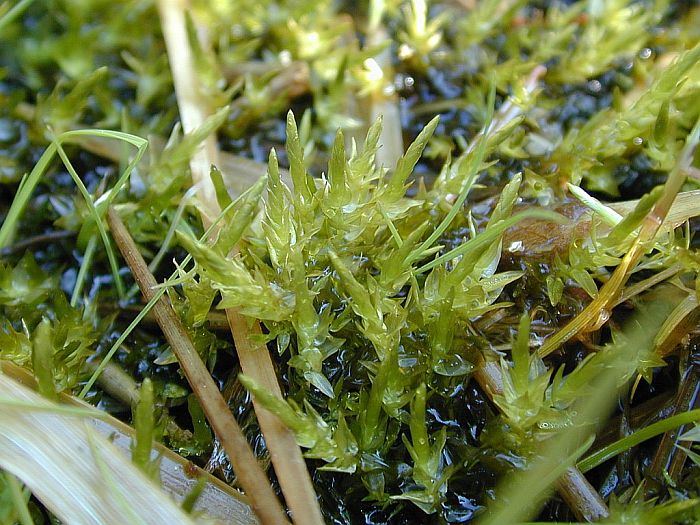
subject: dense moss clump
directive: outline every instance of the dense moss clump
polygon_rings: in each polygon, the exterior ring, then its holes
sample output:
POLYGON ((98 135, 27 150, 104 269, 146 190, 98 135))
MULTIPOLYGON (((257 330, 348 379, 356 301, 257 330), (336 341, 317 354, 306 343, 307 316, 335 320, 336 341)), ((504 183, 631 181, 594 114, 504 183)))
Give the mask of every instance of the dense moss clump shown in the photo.
MULTIPOLYGON (((177 2, 28 1, 0 3, 0 358, 32 371, 40 393, 55 401, 62 394, 80 397, 136 426, 132 461, 156 482, 160 466, 148 449, 153 439, 241 488, 216 432, 217 426, 177 348, 163 336, 138 289, 145 275, 123 265, 113 216, 121 217, 202 362, 206 365, 263 467, 277 480, 292 514, 303 495, 291 493, 266 410, 278 417, 302 449, 324 520, 333 523, 437 523, 608 520, 612 523, 694 523, 699 517, 697 433, 694 406, 697 387, 698 254, 693 218, 700 214, 696 147, 700 139, 700 8, 693 3, 641 0, 527 2, 518 0, 315 2, 190 2, 185 12, 177 2), (106 377, 122 372, 117 386, 106 377)), ((0 515, 4 521, 48 523, 53 509, 8 475, 0 478, 0 515)), ((197 491, 183 505, 191 513, 197 491)))

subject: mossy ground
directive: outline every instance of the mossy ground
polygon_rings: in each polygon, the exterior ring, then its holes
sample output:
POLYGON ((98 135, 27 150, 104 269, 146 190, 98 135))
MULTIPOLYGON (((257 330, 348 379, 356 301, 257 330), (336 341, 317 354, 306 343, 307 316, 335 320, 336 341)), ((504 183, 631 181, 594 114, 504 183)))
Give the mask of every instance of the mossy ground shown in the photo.
MULTIPOLYGON (((113 346, 142 305, 126 267, 114 273, 91 212, 70 173, 73 168, 96 203, 109 196, 148 262, 169 242, 153 271, 160 283, 180 271, 168 295, 262 463, 268 454, 252 408, 250 391, 291 426, 304 450, 325 519, 334 523, 461 523, 493 519, 507 498, 528 498, 498 484, 539 466, 542 444, 574 430, 582 434, 560 449, 562 461, 592 433, 629 436, 660 417, 692 410, 696 376, 697 205, 670 229, 639 241, 670 185, 615 218, 606 207, 595 220, 568 183, 607 203, 637 199, 681 176, 683 192, 698 189, 697 155, 683 165, 700 112, 700 8, 694 2, 636 1, 526 2, 522 1, 300 2, 238 1, 230 5, 192 2, 188 28, 202 95, 212 114, 195 138, 182 136, 175 93, 156 6, 149 2, 34 2, 15 18, 0 23, 0 215, 4 220, 0 274, 0 358, 48 372, 50 389, 79 395, 92 373, 88 363, 116 350, 112 359, 139 383, 149 377, 155 386, 157 439, 232 483, 235 476, 207 426, 173 354, 154 323, 148 317, 119 345, 113 346), (226 306, 260 321, 288 403, 277 402, 240 373, 237 355, 221 311, 226 306), (135 157, 124 143, 81 136, 64 145, 71 169, 54 157, 16 220, 10 210, 22 180, 63 133, 77 129, 116 130, 149 140, 148 150, 119 192, 110 190, 135 157), (224 226, 216 240, 202 240, 201 203, 191 197, 190 161, 202 139, 216 132, 223 176, 214 178, 224 226), (576 334, 540 358, 539 349, 599 297, 633 250, 640 250, 615 294, 576 334), (492 396, 476 378, 484 362, 496 362, 506 382, 503 391, 492 396), (606 384, 612 406, 586 418, 590 384, 606 384), (611 386, 604 382, 606 369, 616 369, 623 379, 611 386), (637 348, 625 367, 617 361, 633 341, 637 348), (48 341, 46 363, 36 356, 37 341, 48 341), (645 336, 629 326, 645 315, 645 336), (252 176, 234 155, 255 161, 252 176), (193 432, 172 434, 172 421, 193 432), (643 417, 649 401, 666 400, 643 417), (196 264, 177 268, 189 252, 196 264)), ((610 506, 611 520, 631 519, 638 523, 694 522, 698 515, 691 505, 698 493, 695 455, 669 471, 663 461, 680 453, 651 439, 594 468, 587 476, 610 506)), ((89 401, 128 421, 132 410, 97 384, 83 392, 89 401)), ((538 514, 542 521, 574 522, 576 513, 554 495, 538 514)), ((47 510, 32 502, 35 521, 48 520, 47 510)), ((9 497, 1 500, 9 517, 14 508, 9 497)))

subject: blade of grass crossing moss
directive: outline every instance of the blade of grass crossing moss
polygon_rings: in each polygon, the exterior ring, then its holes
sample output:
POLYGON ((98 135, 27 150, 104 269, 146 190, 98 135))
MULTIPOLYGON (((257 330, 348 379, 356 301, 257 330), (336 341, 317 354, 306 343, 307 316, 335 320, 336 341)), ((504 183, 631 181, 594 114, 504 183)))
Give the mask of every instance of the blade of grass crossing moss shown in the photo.
POLYGON ((655 274, 650 277, 625 288, 619 298, 615 303, 615 307, 625 302, 656 285, 674 276, 683 270, 682 264, 675 264, 655 274))
POLYGON ((12 410, 16 410, 22 412, 32 411, 37 412, 48 412, 54 414, 79 417, 102 418, 108 418, 107 414, 96 409, 92 409, 79 407, 59 405, 41 405, 6 397, 0 395, 0 405, 3 409, 12 410))
POLYGON ((125 292, 123 281, 120 274, 115 254, 101 217, 96 208, 93 199, 69 160, 60 142, 57 142, 57 150, 58 154, 79 190, 83 196, 101 237, 103 242, 114 281, 120 299, 124 298, 125 292))
POLYGON ((148 314, 165 292, 166 288, 164 287, 155 291, 153 296, 115 342, 100 363, 84 386, 79 395, 81 399, 87 395, 99 376, 111 360, 114 355, 131 333, 141 321, 148 314))
POLYGON ((546 210, 533 209, 522 212, 503 220, 480 233, 473 238, 420 267, 414 271, 415 276, 425 272, 445 262, 460 256, 466 256, 467 254, 482 250, 492 243, 510 227, 527 218, 548 220, 559 223, 567 221, 564 217, 557 213, 546 210))
MULTIPOLYGON (((150 272, 155 273, 160 263, 170 249, 171 244, 186 207, 190 204, 192 199, 196 193, 197 188, 192 186, 185 194, 181 200, 173 217, 172 222, 165 237, 162 242, 161 246, 156 254, 148 265, 150 272)), ((139 291, 138 286, 135 282, 133 286, 127 293, 127 299, 134 296, 139 291)))
MULTIPOLYGON (((154 308, 157 321, 177 358, 192 390, 196 395, 212 427, 223 446, 241 484, 251 501, 251 505, 263 524, 289 523, 265 475, 260 468, 247 441, 209 372, 199 356, 182 324, 167 300, 161 295, 154 308)), ((158 294, 154 289, 157 283, 119 217, 111 207, 108 211, 108 221, 116 242, 140 287, 143 294, 149 301, 158 294)))
POLYGON ((56 145, 52 142, 44 152, 30 173, 24 176, 20 182, 17 192, 3 223, 0 229, 0 248, 4 248, 11 242, 17 227, 19 219, 31 196, 33 190, 40 180, 52 160, 56 152, 56 145))
POLYGON ((577 466, 581 472, 585 473, 602 464, 620 454, 648 440, 678 427, 700 420, 700 408, 670 417, 647 426, 621 439, 588 456, 577 463, 577 466))
POLYGON ((664 221, 686 177, 687 168, 691 165, 694 153, 700 140, 700 118, 695 124, 677 161, 663 188, 663 193, 650 212, 646 216, 642 224, 638 235, 627 253, 613 273, 611 277, 600 290, 598 296, 578 315, 564 327, 548 339, 538 351, 541 358, 547 356, 585 328, 594 324, 603 316, 608 316, 608 309, 615 304, 636 263, 649 247, 664 221))
POLYGON ((568 190, 582 203, 600 216, 603 221, 608 225, 612 227, 616 226, 624 217, 611 208, 605 205, 600 201, 586 192, 578 186, 568 183, 567 184, 568 190))
MULTIPOLYGON (((236 489, 232 488, 158 442, 153 442, 152 449, 158 456, 159 474, 163 490, 176 499, 184 500, 192 488, 192 479, 196 478, 203 482, 205 487, 196 503, 195 511, 204 511, 208 516, 218 519, 223 523, 235 523, 239 525, 258 523, 244 496, 236 489)), ((16 410, 16 417, 20 419, 31 412, 41 412, 52 415, 74 416, 83 418, 86 425, 108 440, 124 456, 129 456, 136 432, 133 428, 71 395, 63 393, 59 394, 60 404, 52 403, 42 398, 31 400, 19 399, 14 389, 9 395, 0 392, 0 415, 16 410)), ((1 379, 17 382, 25 387, 36 389, 36 381, 29 371, 10 362, 0 360, 1 379)), ((139 393, 134 384, 135 396, 128 396, 127 400, 118 395, 127 405, 135 406, 138 402, 139 393)), ((65 428, 75 430, 74 420, 55 432, 63 435, 65 428)), ((182 523, 178 521, 166 520, 158 523, 182 523)), ((131 467, 132 463, 123 459, 123 463, 131 467)), ((84 466, 80 465, 77 469, 84 472, 84 466)), ((62 423, 61 418, 54 418, 57 423, 62 423)), ((70 438, 74 447, 78 442, 70 438)), ((153 506, 150 511, 158 510, 153 506)), ((129 375, 128 380, 133 381, 129 375)))
POLYGON ((21 0, 5 13, 0 19, 0 34, 5 27, 11 23, 17 18, 32 4, 34 0, 21 0))
POLYGON ((692 315, 698 307, 698 299, 697 294, 693 291, 688 294, 684 300, 680 302, 659 330, 655 338, 655 347, 657 355, 663 358, 677 346, 681 339, 687 336, 689 332, 696 328, 697 315, 692 315))
MULTIPOLYGON (((606 516, 609 512, 605 503, 595 489, 574 466, 566 469, 555 485, 557 491, 569 507, 580 519, 606 516)), ((485 359, 481 366, 476 369, 474 376, 480 387, 493 403, 494 395, 502 395, 504 389, 502 372, 501 368, 496 362, 485 359)))
MULTIPOLYGON (((501 492, 507 492, 509 495, 501 494, 501 498, 494 503, 491 511, 481 516, 486 516, 478 521, 478 525, 499 525, 518 522, 522 517, 532 513, 546 497, 548 489, 560 478, 591 445, 593 439, 592 437, 571 453, 558 454, 554 457, 550 456, 546 462, 540 459, 522 478, 526 479, 527 485, 524 491, 522 485, 518 484, 519 478, 513 478, 512 486, 503 488, 501 492)), ((586 521, 596 521, 587 518, 586 521)))
MULTIPOLYGON (((187 190, 181 199, 177 209, 173 216, 171 224, 166 234, 158 251, 148 265, 149 270, 153 273, 155 273, 162 260, 170 249, 173 238, 174 238, 178 228, 181 224, 182 217, 186 208, 191 202, 198 190, 198 187, 194 186, 187 190)), ((138 284, 134 283, 132 287, 126 292, 126 300, 130 299, 139 292, 138 284)), ((166 284, 172 280, 177 273, 176 270, 166 282, 166 284)), ((221 220, 222 216, 220 215, 215 222, 221 220)), ((201 241, 208 239, 208 236, 199 240, 201 241)), ((187 258, 185 264, 190 261, 187 258)), ((208 229, 207 235, 210 233, 208 229)))
MULTIPOLYGON (((92 424, 72 418, 63 417, 66 408, 97 412, 83 407, 66 407, 50 402, 26 386, 32 382, 25 370, 14 367, 22 378, 21 382, 11 378, 9 374, 0 374, 0 397, 31 406, 22 410, 0 410, 0 466, 18 477, 46 507, 64 523, 133 523, 125 515, 122 501, 116 502, 118 495, 112 491, 118 486, 128 495, 128 500, 143 520, 152 525, 167 523, 194 524, 156 485, 147 480, 115 446, 111 444, 107 436, 97 436, 92 424), (97 449, 100 459, 105 463, 114 483, 107 484, 92 449, 97 449)), ((3 363, 3 371, 8 370, 3 363)))
MULTIPOLYGON (((635 374, 639 366, 653 350, 654 334, 672 310, 673 305, 671 301, 660 299, 646 306, 639 307, 635 316, 628 320, 618 338, 613 337, 613 341, 625 340, 625 344, 611 343, 595 356, 603 366, 589 386, 590 390, 576 402, 576 425, 564 428, 540 444, 529 467, 524 470, 511 473, 499 489, 493 503, 494 511, 485 514, 486 518, 482 523, 495 524, 514 522, 526 518, 534 512, 536 508, 524 509, 520 507, 537 495, 533 492, 544 472, 556 467, 560 457, 565 457, 588 435, 592 435, 601 425, 612 410, 624 386, 623 379, 629 381, 635 374)), ((607 509, 598 495, 600 502, 599 511, 592 515, 586 507, 576 509, 588 512, 578 517, 592 522, 608 514, 607 509)), ((580 480, 586 483, 585 478, 581 475, 580 480)))
POLYGON ((97 246, 97 236, 92 235, 89 240, 84 253, 76 279, 75 285, 71 297, 70 304, 72 307, 76 307, 81 295, 87 274, 92 262, 97 246))
MULTIPOLYGON (((168 287, 176 285, 178 280, 179 270, 176 270, 163 284, 156 286, 154 290, 155 294, 141 310, 115 342, 96 368, 91 376, 81 391, 79 395, 81 399, 85 397, 114 355, 138 324, 145 318, 162 295, 166 292, 168 287)), ((209 239, 218 226, 219 222, 223 219, 228 211, 236 203, 232 203, 231 205, 222 211, 205 232, 199 240, 201 242, 209 239)), ((185 268, 193 258, 188 254, 178 266, 181 269, 185 268)), ((137 289, 138 291, 138 284, 136 284, 137 289)))
POLYGON ((40 181, 57 152, 83 195, 100 232, 103 242, 107 239, 106 249, 114 279, 120 298, 124 297, 123 283, 116 264, 116 260, 101 222, 99 218, 106 207, 117 195, 144 154, 148 144, 147 140, 126 133, 107 130, 75 130, 63 133, 54 138, 35 165, 30 174, 23 177, 18 188, 17 192, 0 230, 0 248, 7 246, 11 241, 21 216, 36 186, 40 181), (93 136, 112 139, 125 142, 137 147, 137 153, 127 167, 122 173, 112 189, 105 194, 104 200, 98 199, 97 209, 87 190, 75 171, 62 148, 61 143, 77 140, 87 136, 93 136))
POLYGON ((488 111, 484 127, 485 132, 481 133, 477 150, 468 166, 468 174, 463 188, 447 215, 426 240, 407 257, 407 262, 410 264, 420 259, 423 255, 440 237, 447 229, 461 209, 466 199, 483 160, 485 155, 488 132, 491 126, 495 109, 495 100, 496 90, 495 83, 492 81, 489 93, 487 104, 488 111))
POLYGON ((148 141, 137 136, 122 132, 107 130, 73 130, 58 135, 46 149, 29 174, 24 176, 21 181, 14 199, 0 230, 0 248, 6 247, 11 240, 19 219, 31 196, 34 189, 41 179, 56 153, 58 143, 75 141, 79 143, 82 138, 89 137, 108 138, 129 143, 137 148, 137 152, 114 186, 114 190, 106 193, 106 204, 110 203, 124 184, 137 164, 141 159, 148 145, 148 141))
POLYGON ((74 141, 78 142, 85 137, 93 137, 111 139, 123 142, 130 144, 136 148, 137 152, 124 169, 115 183, 109 191, 96 200, 95 204, 101 215, 104 214, 107 208, 114 200, 129 178, 134 169, 138 166, 148 146, 148 141, 140 137, 127 133, 109 130, 74 130, 63 133, 61 136, 61 141, 74 141))
POLYGON ((388 182, 386 190, 391 198, 397 199, 404 195, 406 190, 406 182, 413 170, 435 130, 439 121, 439 116, 436 116, 427 124, 408 148, 405 154, 399 158, 394 171, 388 182))
POLYGON ((95 436, 92 432, 87 433, 87 440, 96 465, 106 485, 126 516, 128 516, 126 522, 137 524, 145 523, 140 514, 141 509, 136 509, 133 504, 129 503, 129 499, 124 492, 124 488, 117 483, 105 461, 101 452, 97 446, 95 436))

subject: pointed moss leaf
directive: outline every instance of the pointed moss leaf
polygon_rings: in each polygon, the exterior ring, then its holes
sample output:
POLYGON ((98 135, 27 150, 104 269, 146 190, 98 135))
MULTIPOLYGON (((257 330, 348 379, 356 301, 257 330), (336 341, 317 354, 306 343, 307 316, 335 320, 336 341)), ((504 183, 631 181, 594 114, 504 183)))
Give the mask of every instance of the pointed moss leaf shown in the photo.
POLYGON ((425 409, 426 399, 426 387, 424 383, 421 383, 415 393, 411 406, 410 430, 417 463, 426 462, 429 460, 429 455, 430 451, 425 417, 426 417, 425 409))
POLYGON ((183 282, 182 287, 184 295, 187 300, 187 304, 189 309, 188 314, 191 318, 192 326, 197 327, 202 326, 206 321, 213 301, 217 292, 213 289, 209 280, 200 276, 199 279, 187 279, 183 282))
POLYGON ((413 252, 430 225, 430 221, 425 221, 416 228, 412 230, 396 251, 387 251, 380 265, 380 285, 395 291, 406 283, 411 274, 409 260, 409 254, 413 252))
POLYGON ((369 275, 367 278, 368 286, 362 285, 334 252, 328 252, 333 267, 337 273, 348 298, 352 310, 362 321, 359 327, 362 334, 370 340, 380 358, 384 358, 388 348, 392 347, 395 336, 387 327, 383 310, 377 300, 377 294, 372 294, 368 288, 370 283, 374 283, 372 287, 376 285, 369 275))
POLYGON ((357 456, 359 448, 356 440, 348 425, 342 413, 338 420, 337 426, 333 434, 333 440, 337 447, 337 458, 330 463, 320 468, 320 470, 336 471, 351 474, 356 471, 358 461, 357 456))
POLYGON ((135 438, 131 445, 132 457, 132 461, 136 465, 151 479, 156 480, 160 472, 159 463, 159 458, 151 459, 151 453, 155 436, 154 399, 154 391, 152 381, 146 377, 143 381, 139 390, 139 399, 137 405, 132 407, 135 433, 135 438))
POLYGON ((31 252, 27 252, 14 267, 0 263, 0 304, 10 306, 34 305, 43 300, 56 285, 56 276, 47 275, 36 262, 31 252))
POLYGON ((178 231, 177 235, 180 242, 196 260, 201 274, 211 281, 212 287, 220 291, 223 296, 218 308, 239 307, 244 314, 262 319, 277 321, 285 320, 289 318, 294 309, 294 297, 271 281, 258 271, 250 272, 241 261, 236 258, 228 259, 202 243, 178 231))
POLYGON ((680 87, 679 83, 683 81, 692 68, 696 67, 700 59, 700 44, 696 44, 693 48, 680 55, 678 59, 668 67, 649 90, 643 94, 635 105, 646 106, 654 99, 658 108, 663 102, 663 95, 667 95, 673 93, 680 87))
POLYGON ((27 367, 31 361, 32 351, 31 342, 27 334, 22 331, 15 331, 8 319, 0 320, 0 358, 10 361, 20 366, 27 367))
POLYGON ((469 373, 474 369, 474 365, 465 360, 460 354, 451 354, 441 359, 433 365, 433 371, 437 374, 446 377, 456 377, 463 376, 469 373))
POLYGON ((489 224, 494 224, 500 220, 507 218, 511 213, 514 206, 518 198, 519 189, 522 182, 522 173, 516 173, 510 181, 505 186, 501 192, 499 199, 489 219, 489 224))
POLYGON ((387 185, 387 189, 386 193, 389 200, 395 200, 404 195, 406 182, 423 152, 427 143, 432 136, 439 121, 439 116, 436 116, 429 122, 414 141, 408 148, 405 154, 400 158, 392 175, 387 185))
POLYGON ((352 306, 354 311, 367 322, 378 323, 378 312, 372 303, 370 295, 364 286, 360 284, 352 273, 334 252, 329 252, 329 256, 332 264, 349 296, 352 302, 352 306))
POLYGON ((33 338, 32 365, 35 377, 37 381, 39 392, 46 397, 52 400, 58 400, 54 378, 54 348, 52 338, 52 333, 51 324, 48 319, 44 318, 34 331, 33 338))
POLYGON ((318 389, 323 394, 330 398, 334 397, 333 387, 329 381, 322 373, 318 372, 310 371, 304 372, 304 378, 310 383, 318 389))
POLYGON ((290 165, 290 173, 294 186, 295 195, 299 198, 303 204, 308 206, 310 204, 313 192, 313 182, 311 181, 304 164, 304 155, 299 136, 296 122, 293 112, 290 110, 287 115, 287 153, 290 165))
POLYGON ((428 434, 426 420, 426 391, 425 384, 421 383, 417 389, 411 404, 411 413, 409 423, 411 438, 410 443, 406 437, 402 436, 403 441, 414 463, 412 475, 416 485, 424 488, 420 490, 412 490, 394 498, 399 499, 406 499, 411 501, 427 513, 433 513, 445 494, 447 481, 451 473, 451 469, 444 469, 442 458, 447 436, 445 427, 433 435, 432 439, 428 434))
POLYGON ((56 135, 76 126, 89 102, 90 96, 94 94, 98 87, 106 78, 109 71, 107 67, 102 67, 89 74, 81 77, 67 94, 63 94, 66 85, 60 82, 55 87, 50 96, 45 99, 39 99, 37 105, 36 118, 42 122, 42 127, 49 126, 56 135))
POLYGON ((549 299, 552 306, 556 306, 560 301, 563 295, 564 289, 564 283, 562 279, 553 275, 549 275, 546 279, 547 294, 549 299))
POLYGON ((430 325, 429 329, 431 348, 431 354, 433 370, 442 375, 447 375, 441 373, 450 368, 447 363, 451 349, 454 336, 454 330, 452 329, 456 320, 453 305, 455 294, 453 286, 438 304, 438 313, 436 321, 430 325))
POLYGON ((215 189, 216 196, 219 206, 222 210, 227 208, 232 202, 221 173, 217 167, 212 165, 210 169, 210 178, 215 189))
POLYGON ((351 159, 348 163, 348 168, 355 179, 360 179, 367 176, 374 171, 374 164, 375 156, 379 146, 379 140, 381 136, 382 128, 382 117, 380 116, 375 121, 369 129, 364 143, 360 154, 353 148, 351 159))
POLYGON ((215 247, 219 250, 221 254, 226 255, 236 246, 247 229, 256 217, 261 197, 266 185, 265 179, 261 178, 252 186, 238 197, 235 202, 231 203, 231 207, 225 218, 222 226, 215 247))
POLYGON ((290 247, 295 241, 294 229, 289 202, 289 192, 280 177, 277 158, 274 148, 269 154, 267 185, 267 196, 265 210, 265 219, 263 223, 263 228, 270 258, 274 267, 279 269, 286 265, 290 247))
POLYGON ((187 404, 193 427, 193 437, 202 449, 209 450, 212 445, 212 433, 207 422, 204 412, 195 394, 190 394, 187 398, 187 404))
MULTIPOLYGON (((188 43, 193 55, 195 70, 197 74, 200 88, 200 94, 212 95, 220 90, 216 86, 221 81, 222 76, 218 66, 216 54, 211 50, 202 46, 201 41, 197 33, 197 27, 189 11, 185 11, 185 16, 187 36, 188 43)), ((208 100, 207 102, 211 105, 216 100, 208 100)))
MULTIPOLYGON (((386 390, 389 377, 392 373, 391 359, 386 357, 379 367, 377 373, 372 381, 372 385, 369 394, 364 400, 365 402, 359 415, 359 420, 360 436, 359 441, 360 449, 364 452, 372 452, 379 448, 384 441, 386 430, 386 418, 383 414, 382 407, 384 394, 386 390)), ((390 349, 389 353, 396 352, 396 349, 390 349)))
POLYGON ((598 293, 598 288, 595 281, 589 273, 585 269, 579 268, 572 268, 570 272, 569 272, 572 279, 592 298, 597 297, 598 293))
POLYGON ((53 322, 52 343, 54 351, 55 379, 56 386, 59 391, 74 388, 82 377, 84 365, 88 358, 93 355, 98 337, 98 331, 89 319, 94 318, 94 312, 71 307, 62 293, 54 298, 54 312, 57 319, 53 322))
POLYGON ((162 351, 160 353, 153 362, 157 365, 164 366, 177 363, 178 359, 177 358, 169 346, 162 351))
POLYGON ((338 130, 332 148, 328 168, 328 176, 329 190, 327 198, 329 204, 341 205, 346 203, 348 199, 349 188, 347 186, 345 174, 346 164, 344 138, 341 130, 338 130))
POLYGON ((293 406, 288 402, 272 394, 268 390, 261 387, 250 377, 240 374, 239 381, 265 408, 274 414, 289 428, 294 432, 298 444, 305 448, 311 448, 315 446, 321 441, 330 439, 330 428, 319 417, 315 417, 305 414, 295 405, 293 406))
POLYGON ((668 133, 670 101, 665 99, 661 106, 654 126, 653 135, 653 139, 657 146, 661 147, 667 143, 668 133))
POLYGON ((300 432, 303 428, 303 423, 293 409, 283 400, 273 395, 267 390, 261 387, 251 378, 243 374, 239 374, 238 378, 240 382, 264 407, 282 420, 286 426, 295 432, 300 432))
POLYGON ((512 351, 513 367, 511 374, 515 388, 520 392, 524 392, 529 381, 530 359, 529 343, 530 327, 530 318, 526 311, 520 318, 517 339, 513 342, 512 351))

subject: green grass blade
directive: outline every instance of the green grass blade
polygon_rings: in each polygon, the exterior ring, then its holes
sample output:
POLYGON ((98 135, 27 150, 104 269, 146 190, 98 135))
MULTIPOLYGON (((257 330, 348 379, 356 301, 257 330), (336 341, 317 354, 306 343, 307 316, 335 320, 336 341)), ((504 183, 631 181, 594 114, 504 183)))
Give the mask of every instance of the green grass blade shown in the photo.
POLYGON ((471 180, 476 176, 485 156, 488 134, 492 122, 495 109, 495 97, 496 91, 495 84, 492 83, 487 104, 488 112, 484 127, 485 132, 481 136, 476 153, 469 164, 467 177, 465 179, 464 187, 457 199, 444 219, 426 240, 407 257, 407 263, 412 263, 419 259, 440 237, 447 229, 461 209, 468 195, 472 185, 471 180))
POLYGON ((0 19, 0 34, 4 28, 11 23, 17 18, 32 4, 34 0, 20 0, 17 4, 7 11, 0 19))
POLYGON ((17 227, 19 219, 29 200, 34 189, 46 171, 56 152, 56 144, 51 143, 42 155, 28 176, 23 177, 15 197, 0 230, 0 248, 4 248, 11 242, 17 227))
POLYGON ((415 275, 423 273, 437 266, 458 256, 484 249, 493 242, 508 229, 522 220, 527 219, 539 219, 562 223, 567 220, 562 216, 554 212, 546 210, 533 209, 522 212, 503 220, 482 232, 475 237, 424 265, 414 271, 415 275))
POLYGON ((578 462, 577 466, 583 474, 621 453, 647 440, 680 426, 696 421, 700 420, 700 409, 696 409, 675 415, 663 420, 650 425, 605 447, 599 451, 578 462))
POLYGON ((76 278, 76 282, 71 296, 70 305, 75 308, 82 292, 88 269, 91 265, 97 245, 97 236, 91 236, 87 246, 76 278))
POLYGON ((119 298, 122 299, 125 297, 125 290, 122 278, 119 273, 119 267, 113 247, 108 235, 103 221, 98 211, 90 194, 75 170, 62 147, 59 139, 56 144, 58 154, 75 183, 84 198, 104 244, 110 267, 119 298))

